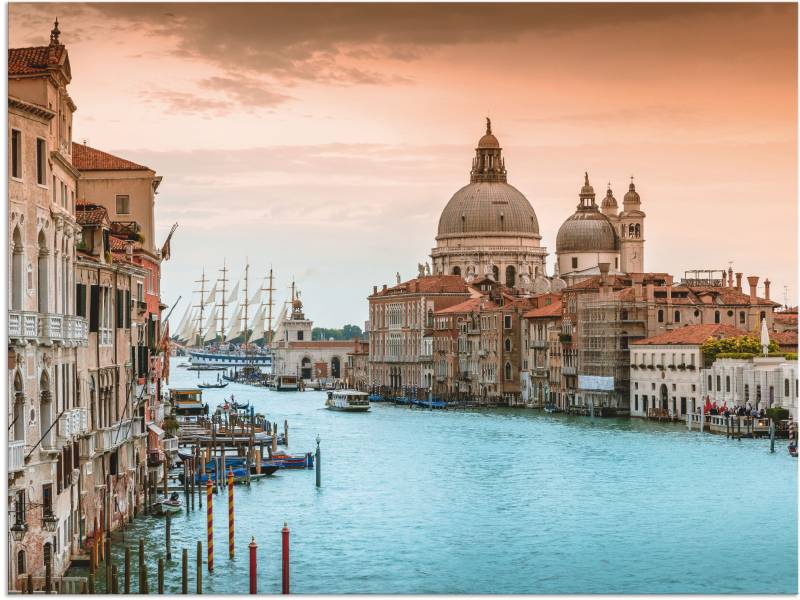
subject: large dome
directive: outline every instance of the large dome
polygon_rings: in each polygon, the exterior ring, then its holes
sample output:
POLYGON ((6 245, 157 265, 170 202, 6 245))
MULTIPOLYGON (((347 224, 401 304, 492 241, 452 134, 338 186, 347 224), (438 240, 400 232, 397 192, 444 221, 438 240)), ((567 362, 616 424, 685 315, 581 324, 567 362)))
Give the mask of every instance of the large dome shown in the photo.
POLYGON ((534 210, 523 194, 511 185, 503 182, 478 182, 468 184, 456 192, 447 204, 441 215, 438 227, 438 236, 455 236, 461 234, 482 234, 513 233, 539 237, 539 226, 534 210))
POLYGON ((595 210, 579 210, 563 223, 558 232, 556 242, 556 252, 614 252, 619 250, 619 240, 613 225, 606 216, 597 211, 595 206, 595 210))

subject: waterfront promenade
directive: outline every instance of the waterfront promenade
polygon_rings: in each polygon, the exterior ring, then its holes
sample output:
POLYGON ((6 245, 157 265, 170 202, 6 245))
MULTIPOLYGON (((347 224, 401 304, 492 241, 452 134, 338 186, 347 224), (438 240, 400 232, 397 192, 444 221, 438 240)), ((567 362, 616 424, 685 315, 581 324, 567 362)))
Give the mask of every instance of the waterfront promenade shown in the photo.
MULTIPOLYGON (((236 560, 227 560, 226 493, 215 496, 215 572, 202 574, 205 593, 247 593, 247 545, 253 535, 258 543, 259 593, 280 593, 280 529, 286 520, 292 532, 292 593, 761 593, 796 591, 796 464, 781 444, 775 454, 769 454, 768 440, 729 441, 723 436, 687 432, 685 425, 628 420, 595 420, 511 409, 479 412, 429 411, 376 404, 368 414, 343 414, 324 410, 324 393, 281 393, 231 383, 226 390, 206 390, 203 398, 213 406, 232 393, 276 421, 290 420, 292 452, 312 451, 317 433, 322 439, 322 489, 315 489, 313 471, 283 472, 249 486, 236 486, 236 560)), ((167 591, 180 591, 180 551, 188 547, 192 591, 197 540, 205 541, 206 505, 172 520, 172 561, 166 580, 167 591)), ((140 536, 145 536, 153 590, 156 559, 163 554, 163 518, 138 518, 124 535, 134 549, 140 536)), ((197 374, 173 367, 171 386, 182 387, 198 382, 197 374)), ((114 553, 121 559, 123 547, 117 542, 114 553)))

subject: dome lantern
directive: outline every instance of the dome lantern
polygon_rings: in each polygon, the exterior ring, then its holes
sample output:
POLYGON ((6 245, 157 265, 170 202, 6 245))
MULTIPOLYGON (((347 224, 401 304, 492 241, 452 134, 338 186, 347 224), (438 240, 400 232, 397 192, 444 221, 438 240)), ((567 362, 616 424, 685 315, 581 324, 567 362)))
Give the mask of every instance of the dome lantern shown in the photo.
POLYGON ((483 182, 501 182, 505 183, 507 180, 507 175, 502 156, 502 149, 496 137, 492 134, 491 125, 491 121, 488 116, 486 119, 486 132, 479 140, 470 175, 470 179, 471 183, 483 182))

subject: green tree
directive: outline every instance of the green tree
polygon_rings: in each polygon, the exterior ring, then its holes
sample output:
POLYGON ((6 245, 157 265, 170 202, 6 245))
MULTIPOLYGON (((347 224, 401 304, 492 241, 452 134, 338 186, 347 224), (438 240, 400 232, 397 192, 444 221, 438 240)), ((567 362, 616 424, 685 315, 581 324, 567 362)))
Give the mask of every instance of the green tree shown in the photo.
MULTIPOLYGON (((749 335, 741 335, 743 336, 718 339, 714 338, 710 338, 701 345, 701 351, 706 365, 711 365, 719 354, 738 354, 757 355, 762 353, 760 339, 749 335)), ((775 341, 771 341, 768 347, 768 352, 778 352, 779 346, 775 341)))

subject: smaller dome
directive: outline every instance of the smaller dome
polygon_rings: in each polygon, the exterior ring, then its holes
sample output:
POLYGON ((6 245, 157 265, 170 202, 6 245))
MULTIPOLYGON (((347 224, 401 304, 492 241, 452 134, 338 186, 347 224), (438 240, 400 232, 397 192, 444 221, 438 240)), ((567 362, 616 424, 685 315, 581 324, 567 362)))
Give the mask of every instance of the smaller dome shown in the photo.
POLYGON ((618 208, 618 205, 609 184, 606 195, 602 201, 601 206, 602 209, 614 209, 618 208))
POLYGON ((619 250, 619 239, 613 226, 607 217, 599 212, 595 206, 593 210, 579 210, 564 222, 558 232, 556 242, 556 249, 558 253, 569 252, 614 252, 619 250))
POLYGON ((631 203, 640 203, 640 195, 636 192, 634 184, 632 180, 629 186, 629 191, 625 194, 624 199, 624 203, 628 204, 631 203))

